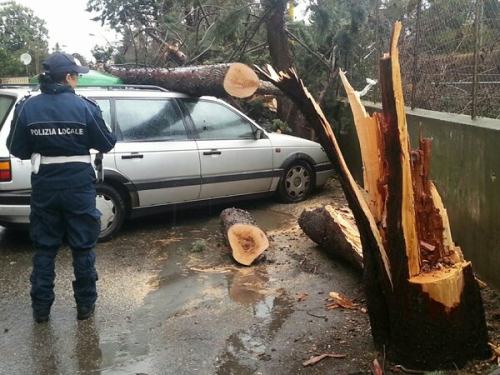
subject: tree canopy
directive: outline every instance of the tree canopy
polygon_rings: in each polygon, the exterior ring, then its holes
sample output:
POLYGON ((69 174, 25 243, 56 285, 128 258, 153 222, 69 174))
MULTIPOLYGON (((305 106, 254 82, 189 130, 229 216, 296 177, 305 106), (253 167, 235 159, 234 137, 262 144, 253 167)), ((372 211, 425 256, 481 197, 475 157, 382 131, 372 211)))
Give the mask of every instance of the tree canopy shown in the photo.
POLYGON ((48 53, 48 32, 45 26, 45 21, 34 15, 33 11, 29 8, 18 4, 12 1, 0 4, 0 75, 21 75, 26 73, 26 68, 20 61, 20 55, 23 53, 29 53, 32 57, 32 61, 28 67, 31 73, 38 72, 40 62, 48 53))

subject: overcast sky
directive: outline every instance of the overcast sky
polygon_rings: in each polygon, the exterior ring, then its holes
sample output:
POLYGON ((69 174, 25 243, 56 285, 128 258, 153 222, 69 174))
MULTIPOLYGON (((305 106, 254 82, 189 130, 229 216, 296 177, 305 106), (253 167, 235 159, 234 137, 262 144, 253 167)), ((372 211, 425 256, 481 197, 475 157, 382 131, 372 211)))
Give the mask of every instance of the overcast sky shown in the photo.
POLYGON ((37 17, 45 20, 47 28, 49 32, 49 44, 50 52, 57 42, 65 52, 72 53, 78 53, 87 58, 92 58, 91 49, 96 45, 107 45, 108 41, 113 44, 118 38, 115 33, 105 27, 101 27, 99 22, 91 21, 92 15, 85 11, 87 0, 14 0, 17 2, 32 9, 37 17))
MULTIPOLYGON (((100 26, 99 22, 91 21, 92 15, 85 11, 87 0, 15 0, 15 1, 32 9, 37 17, 45 20, 47 28, 49 32, 49 47, 51 52, 57 42, 65 52, 72 53, 78 53, 89 59, 92 58, 91 49, 96 45, 103 45, 112 44, 119 40, 118 36, 108 28, 100 26)), ((296 10, 296 18, 303 18, 307 1, 302 0, 296 10)))

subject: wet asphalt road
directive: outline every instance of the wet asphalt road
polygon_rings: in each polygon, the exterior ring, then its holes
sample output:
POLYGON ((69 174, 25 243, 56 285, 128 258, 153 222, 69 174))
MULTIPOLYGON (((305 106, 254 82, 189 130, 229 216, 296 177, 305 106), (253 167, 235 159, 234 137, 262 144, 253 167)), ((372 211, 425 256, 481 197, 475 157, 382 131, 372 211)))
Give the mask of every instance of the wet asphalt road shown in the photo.
POLYGON ((223 207, 173 213, 128 223, 118 238, 98 246, 99 297, 95 318, 78 323, 71 289, 72 271, 70 250, 62 248, 57 259, 56 298, 48 324, 37 324, 32 321, 29 294, 29 276, 31 269, 31 246, 27 233, 0 231, 0 374, 282 374, 311 373, 360 374, 369 371, 369 362, 363 355, 373 358, 367 315, 360 312, 324 311, 325 299, 330 291, 339 291, 356 298, 361 295, 359 276, 324 256, 296 227, 296 218, 303 206, 324 202, 332 193, 325 191, 304 204, 280 205, 271 200, 247 203, 241 207, 251 211, 260 226, 268 232, 272 244, 264 260, 251 267, 237 267, 227 253, 219 231, 218 214, 223 207), (347 359, 328 359, 313 367, 302 367, 303 360, 326 351, 349 353, 347 359))

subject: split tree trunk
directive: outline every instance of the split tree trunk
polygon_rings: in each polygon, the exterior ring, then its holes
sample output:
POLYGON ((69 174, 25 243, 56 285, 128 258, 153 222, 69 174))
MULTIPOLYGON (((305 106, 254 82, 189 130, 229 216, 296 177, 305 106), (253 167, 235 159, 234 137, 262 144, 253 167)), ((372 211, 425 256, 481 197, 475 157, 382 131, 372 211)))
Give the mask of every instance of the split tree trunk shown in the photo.
POLYGON ((171 91, 176 91, 197 97, 206 96, 225 97, 229 95, 240 98, 250 97, 254 94, 263 95, 281 95, 281 92, 272 85, 266 82, 261 82, 253 70, 245 64, 237 63, 224 64, 193 66, 172 69, 160 68, 128 68, 113 66, 104 66, 107 72, 121 78, 125 84, 143 84, 159 86, 171 91))
POLYGON ((430 141, 421 139, 418 151, 410 152, 399 65, 397 45, 401 24, 396 23, 391 42, 391 52, 381 60, 381 81, 383 100, 383 114, 368 116, 355 92, 346 84, 356 123, 363 157, 365 193, 356 185, 346 165, 328 122, 293 70, 279 74, 270 69, 260 72, 293 98, 317 131, 323 146, 338 168, 341 183, 359 229, 363 247, 364 269, 364 282, 373 337, 380 350, 385 349, 392 360, 405 366, 426 369, 451 368, 464 365, 470 359, 488 357, 487 332, 481 296, 470 263, 464 260, 461 251, 453 242, 446 211, 434 185, 429 179, 430 141))
MULTIPOLYGON (((266 18, 266 33, 270 59, 273 67, 279 71, 284 71, 292 67, 293 62, 288 35, 286 29, 286 15, 288 0, 266 0, 261 2, 269 15, 266 18)), ((279 119, 287 123, 294 135, 303 136, 299 134, 298 127, 301 123, 302 118, 296 116, 297 110, 291 100, 285 96, 282 96, 277 99, 277 114, 279 119)))
POLYGON ((269 242, 265 234, 256 224, 255 220, 248 211, 236 208, 229 208, 222 211, 220 215, 222 230, 226 240, 232 251, 233 258, 239 263, 247 266, 252 264, 254 260, 258 258, 269 246, 269 242))
POLYGON ((303 211, 298 220, 299 225, 305 234, 330 254, 347 262, 358 270, 363 270, 363 260, 361 242, 358 230, 354 223, 354 219, 350 213, 336 209, 329 205, 322 207, 303 211))

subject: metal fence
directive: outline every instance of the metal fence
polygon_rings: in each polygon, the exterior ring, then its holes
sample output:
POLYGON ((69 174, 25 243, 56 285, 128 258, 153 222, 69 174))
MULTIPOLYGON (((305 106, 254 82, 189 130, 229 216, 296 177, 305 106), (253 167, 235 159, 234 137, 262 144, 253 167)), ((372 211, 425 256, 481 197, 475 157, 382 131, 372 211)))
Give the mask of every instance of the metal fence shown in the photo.
MULTIPOLYGON (((399 43, 400 59, 406 104, 414 108, 419 108, 470 115, 473 118, 480 116, 500 119, 500 0, 425 0, 391 1, 378 0, 376 6, 370 10, 364 41, 353 54, 352 72, 355 76, 351 78, 358 87, 362 86, 366 77, 378 77, 378 67, 380 55, 387 51, 391 28, 395 20, 402 20, 403 28, 399 43)), ((380 101, 379 90, 375 89, 370 96, 375 101, 380 101)))

